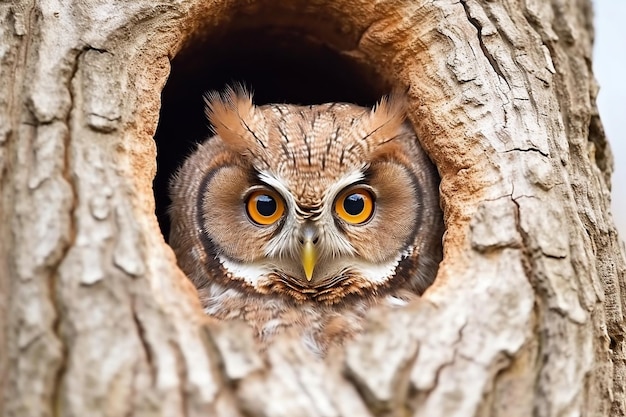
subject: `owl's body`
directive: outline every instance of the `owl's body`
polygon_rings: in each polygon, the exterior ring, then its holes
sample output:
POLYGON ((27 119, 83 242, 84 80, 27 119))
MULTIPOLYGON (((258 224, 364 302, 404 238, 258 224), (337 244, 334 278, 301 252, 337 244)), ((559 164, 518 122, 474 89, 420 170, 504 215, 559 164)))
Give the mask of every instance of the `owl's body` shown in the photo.
POLYGON ((384 100, 372 110, 343 102, 312 106, 278 105, 254 106, 247 92, 228 89, 223 96, 209 95, 207 112, 216 134, 205 142, 188 158, 173 181, 170 244, 175 250, 180 266, 196 286, 206 313, 219 319, 242 319, 248 322, 264 342, 282 329, 298 333, 313 351, 320 352, 360 331, 362 317, 371 306, 383 303, 398 305, 419 294, 433 281, 441 254, 442 220, 438 202, 438 176, 408 124, 403 122, 405 114, 403 102, 396 98, 384 100))

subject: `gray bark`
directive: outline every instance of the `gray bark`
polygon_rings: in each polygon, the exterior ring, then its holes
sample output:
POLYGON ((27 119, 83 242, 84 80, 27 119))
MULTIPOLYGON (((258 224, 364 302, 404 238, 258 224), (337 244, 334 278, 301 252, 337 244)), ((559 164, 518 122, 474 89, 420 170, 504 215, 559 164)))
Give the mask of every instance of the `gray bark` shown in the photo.
POLYGON ((268 1, 101 2, 96 0, 27 2, 0 3, 0 341, 0 416, 228 415, 233 416, 523 416, 626 415, 624 315, 624 253, 608 210, 612 160, 595 105, 597 89, 591 70, 592 27, 588 0, 535 0, 389 1, 349 0, 279 3, 268 1), (360 64, 373 67, 393 85, 409 86, 411 122, 442 175, 441 198, 446 220, 445 255, 436 281, 418 303, 405 309, 373 312, 364 335, 321 361, 314 358, 295 341, 285 338, 259 354, 245 325, 212 323, 202 314, 192 287, 179 269, 156 223, 152 182, 156 169, 153 137, 159 117, 160 93, 168 76, 170 60, 196 33, 218 31, 239 18, 268 10, 297 16, 303 28, 360 64), (335 30, 313 30, 318 21, 335 30))

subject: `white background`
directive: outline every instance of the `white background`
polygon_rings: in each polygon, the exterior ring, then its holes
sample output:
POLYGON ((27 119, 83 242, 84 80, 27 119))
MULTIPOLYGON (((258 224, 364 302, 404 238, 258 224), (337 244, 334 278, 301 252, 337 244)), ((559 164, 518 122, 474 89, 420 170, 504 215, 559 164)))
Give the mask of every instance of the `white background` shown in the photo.
POLYGON ((621 240, 626 240, 626 0, 594 0, 595 22, 594 74, 600 85, 598 100, 600 116, 613 152, 615 169, 612 178, 612 202, 613 214, 621 240))

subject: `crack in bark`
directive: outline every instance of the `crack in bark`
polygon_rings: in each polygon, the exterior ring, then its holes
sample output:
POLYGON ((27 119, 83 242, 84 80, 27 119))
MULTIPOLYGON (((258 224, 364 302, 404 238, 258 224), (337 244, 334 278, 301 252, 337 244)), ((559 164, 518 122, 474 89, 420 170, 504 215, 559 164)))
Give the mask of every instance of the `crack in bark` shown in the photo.
POLYGON ((188 416, 188 400, 186 390, 187 392, 187 366, 185 362, 184 354, 178 344, 172 341, 168 343, 172 348, 172 349, 176 358, 176 368, 179 379, 179 383, 178 385, 180 400, 181 408, 181 412, 180 416, 188 416))
POLYGON ((550 156, 550 155, 537 148, 532 147, 528 148, 515 148, 506 150, 501 153, 521 152, 535 152, 547 158, 550 156))
MULTIPOLYGON (((533 199, 539 200, 538 196, 520 194, 516 197, 511 196, 511 200, 512 200, 516 207, 516 224, 518 227, 518 231, 522 237, 523 245, 526 246, 526 242, 524 241, 525 237, 523 236, 528 236, 528 234, 522 235, 519 211, 519 205, 518 200, 522 198, 533 199)), ((553 259, 566 259, 569 257, 566 255, 556 255, 545 252, 541 247, 536 248, 539 250, 542 256, 553 259)))
MULTIPOLYGON (((395 376, 397 382, 395 387, 397 391, 396 397, 403 400, 398 403, 406 405, 404 406, 409 408, 409 401, 411 393, 411 382, 410 377, 418 357, 420 349, 420 345, 418 341, 417 347, 415 351, 411 356, 404 367, 400 369, 398 373, 395 376)), ((412 415, 414 410, 410 410, 412 415)))
POLYGON ((393 377, 394 384, 394 392, 389 400, 382 400, 378 399, 375 393, 371 391, 370 387, 360 381, 358 376, 351 371, 350 367, 345 367, 343 374, 345 378, 354 388, 359 397, 363 403, 374 416, 379 417, 384 417, 394 413, 392 412, 397 409, 393 404, 399 399, 398 405, 403 405, 413 413, 415 407, 410 404, 413 391, 410 376, 419 356, 420 346, 419 341, 415 350, 406 361, 403 367, 397 370, 393 377))
POLYGON ((108 121, 114 122, 120 120, 121 118, 121 116, 115 117, 114 118, 106 116, 101 114, 91 112, 86 115, 90 116, 94 116, 102 118, 108 121))
POLYGON ((153 362, 153 356, 149 344, 146 339, 146 330, 139 317, 137 311, 136 299, 135 296, 131 296, 130 303, 131 301, 131 311, 132 317, 137 329, 138 334, 137 334, 141 347, 145 354, 146 359, 152 378, 152 385, 154 386, 157 376, 157 370, 155 365, 153 362))
MULTIPOLYGON (((538 362, 545 359, 546 333, 543 328, 544 319, 542 312, 546 310, 545 305, 545 291, 534 282, 537 278, 537 269, 536 264, 533 260, 532 253, 528 243, 530 238, 521 225, 520 207, 516 198, 510 198, 515 206, 515 222, 518 232, 521 237, 521 244, 520 248, 522 255, 522 267, 529 282, 534 291, 535 297, 534 307, 533 308, 536 319, 534 327, 537 344, 536 356, 538 362)), ((536 382, 534 385, 535 392, 533 404, 533 415, 540 415, 541 411, 536 399, 542 397, 540 379, 541 381, 541 368, 539 365, 535 377, 536 382)))
MULTIPOLYGON (((465 320, 458 329, 457 338, 451 343, 452 351, 452 357, 448 360, 441 363, 435 371, 435 375, 431 388, 421 390, 414 386, 409 379, 408 390, 408 394, 406 403, 407 407, 411 411, 410 415, 415 415, 418 408, 419 399, 417 398, 418 394, 422 397, 428 396, 439 384, 441 374, 446 368, 455 363, 458 353, 458 347, 463 338, 463 334, 468 324, 468 320, 465 320)), ((410 367, 411 373, 415 364, 414 362, 410 367)), ((417 360, 417 354, 415 360, 417 360)))
POLYGON ((479 21, 475 18, 471 16, 467 0, 460 0, 461 5, 462 5, 468 20, 477 30, 477 36, 480 47, 484 55, 495 72, 507 85, 510 90, 510 86, 507 79, 501 69, 497 61, 489 51, 486 46, 482 38, 482 26, 479 21))
MULTIPOLYGON (((478 32, 478 38, 481 49, 496 73, 502 78, 510 89, 512 88, 500 67, 496 58, 490 53, 485 44, 482 37, 482 27, 478 19, 470 17, 470 7, 467 0, 461 0, 468 19, 476 28, 478 32)), ((528 93, 528 98, 520 97, 513 97, 513 101, 529 101, 535 114, 540 113, 538 104, 533 94, 534 89, 529 78, 529 73, 524 69, 524 65, 519 62, 519 55, 512 54, 511 59, 517 69, 524 80, 524 85, 525 89, 528 93)), ((484 10, 487 17, 494 25, 499 35, 501 35, 499 39, 509 48, 517 52, 522 52, 526 56, 526 52, 522 50, 515 44, 511 41, 510 37, 507 33, 507 27, 493 14, 490 4, 484 10)), ((523 16, 533 30, 538 33, 537 27, 529 20, 527 7, 524 3, 520 8, 523 16)), ((549 87, 551 83, 547 80, 539 76, 540 72, 531 71, 530 74, 542 82, 545 87, 549 87)), ((507 111, 503 104, 502 109, 504 113, 505 121, 505 126, 507 121, 507 111)), ((543 41, 543 34, 538 35, 543 41)), ((552 53, 551 49, 548 48, 548 52, 552 53)), ((504 95, 507 96, 506 92, 502 91, 504 95)))
MULTIPOLYGON (((56 381, 52 387, 53 413, 60 411, 60 407, 57 406, 60 401, 62 383, 67 366, 68 354, 68 350, 60 333, 60 328, 62 321, 59 305, 56 295, 56 283, 59 266, 67 256, 73 246, 76 239, 76 221, 77 199, 78 191, 75 184, 72 179, 71 170, 71 139, 72 135, 71 120, 71 114, 75 101, 74 97, 75 95, 72 84, 78 72, 80 52, 74 58, 72 69, 67 81, 67 87, 70 98, 70 105, 63 122, 67 127, 67 133, 64 139, 63 169, 61 175, 67 183, 71 191, 71 199, 68 218, 68 240, 63 246, 57 262, 51 268, 51 272, 49 281, 50 287, 51 302, 56 314, 53 330, 60 344, 62 353, 61 362, 56 377, 56 381)), ((37 123, 41 125, 44 123, 37 123)))
POLYGON ((371 411, 373 415, 378 416, 380 415, 380 405, 376 403, 375 399, 372 399, 373 396, 369 393, 369 388, 364 386, 358 379, 357 375, 352 372, 349 368, 344 368, 343 375, 348 382, 352 385, 363 404, 365 404, 366 408, 371 411))

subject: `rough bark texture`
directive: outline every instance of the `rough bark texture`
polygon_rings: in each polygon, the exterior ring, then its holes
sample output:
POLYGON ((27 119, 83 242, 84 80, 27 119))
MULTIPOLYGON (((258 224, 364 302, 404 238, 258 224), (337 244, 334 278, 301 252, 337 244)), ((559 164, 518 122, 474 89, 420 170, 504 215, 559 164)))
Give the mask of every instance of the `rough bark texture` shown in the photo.
POLYGON ((624 254, 608 212, 612 161, 595 106, 597 88, 591 72, 592 25, 589 0, 396 1, 346 0, 303 2, 243 1, 22 1, 0 4, 0 272, 0 416, 173 416, 177 415, 280 416, 626 416, 624 313, 624 254), (282 339, 265 353, 258 353, 244 325, 209 325, 160 232, 154 212, 152 181, 156 169, 154 135, 159 116, 160 94, 168 75, 170 60, 195 32, 208 36, 240 18, 254 21, 255 14, 292 17, 311 36, 381 74, 390 84, 409 87, 412 123, 441 173, 441 198, 446 217, 445 256, 436 282, 416 306, 373 314, 367 333, 341 351, 332 352, 325 361, 314 360, 296 341, 282 339))

